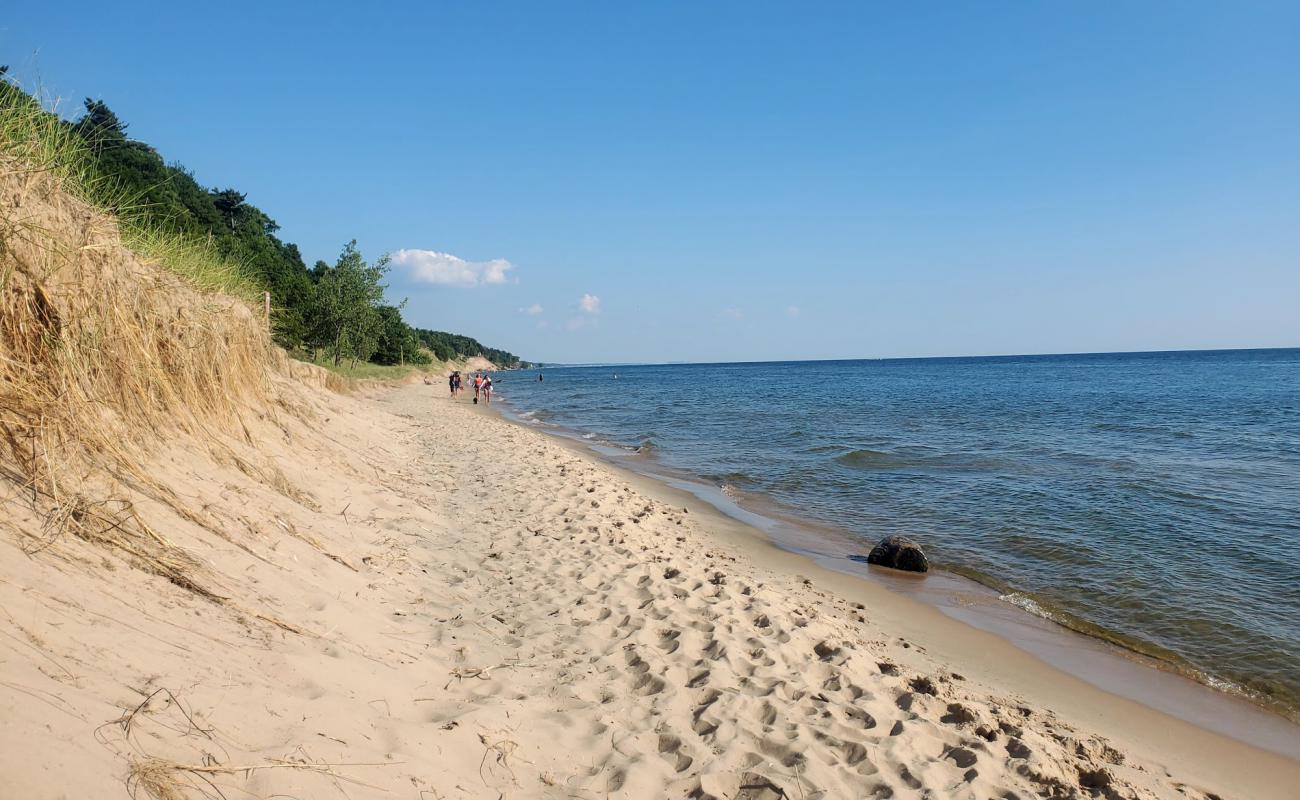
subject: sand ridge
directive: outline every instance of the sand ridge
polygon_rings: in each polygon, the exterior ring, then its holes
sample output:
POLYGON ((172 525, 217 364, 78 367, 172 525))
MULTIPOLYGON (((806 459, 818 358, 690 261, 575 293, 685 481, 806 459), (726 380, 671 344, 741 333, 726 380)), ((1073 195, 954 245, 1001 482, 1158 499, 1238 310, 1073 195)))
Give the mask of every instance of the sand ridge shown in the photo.
POLYGON ((830 579, 779 568, 723 530, 723 523, 574 449, 463 400, 451 402, 436 382, 355 399, 304 389, 302 410, 249 423, 256 447, 231 441, 223 458, 179 440, 158 451, 155 467, 210 525, 178 518, 163 505, 140 500, 154 526, 199 557, 244 606, 302 630, 301 635, 194 596, 121 563, 101 569, 102 554, 71 541, 27 557, 0 536, 0 767, 9 797, 218 797, 601 798, 1080 797, 1285 797, 1300 764, 1259 754, 1205 771, 1161 745, 1134 752, 1118 718, 1104 736, 966 668, 940 645, 901 625, 897 610, 853 599, 830 579))

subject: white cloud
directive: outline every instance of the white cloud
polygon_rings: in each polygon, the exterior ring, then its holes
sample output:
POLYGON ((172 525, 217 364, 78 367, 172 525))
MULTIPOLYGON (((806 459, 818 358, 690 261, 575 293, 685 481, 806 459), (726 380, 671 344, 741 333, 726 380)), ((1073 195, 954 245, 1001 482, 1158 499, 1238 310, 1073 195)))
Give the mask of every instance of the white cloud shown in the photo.
POLYGON ((540 304, 535 303, 525 308, 520 308, 518 313, 521 313, 533 316, 542 314, 544 309, 540 304))
POLYGON ((515 267, 505 259, 475 262, 468 261, 451 254, 428 250, 410 249, 401 249, 392 254, 392 263, 416 282, 465 288, 471 288, 482 285, 502 284, 507 282, 507 272, 515 267))
POLYGON ((579 301, 579 306, 581 310, 587 313, 594 314, 599 313, 601 309, 601 301, 599 297, 591 294, 584 294, 579 301))
POLYGON ((743 319, 744 315, 742 310, 735 308, 726 308, 721 312, 724 317, 733 320, 739 320, 743 319))
POLYGON ((797 306, 791 305, 786 308, 785 312, 787 317, 793 319, 799 317, 801 313, 801 309, 797 306))

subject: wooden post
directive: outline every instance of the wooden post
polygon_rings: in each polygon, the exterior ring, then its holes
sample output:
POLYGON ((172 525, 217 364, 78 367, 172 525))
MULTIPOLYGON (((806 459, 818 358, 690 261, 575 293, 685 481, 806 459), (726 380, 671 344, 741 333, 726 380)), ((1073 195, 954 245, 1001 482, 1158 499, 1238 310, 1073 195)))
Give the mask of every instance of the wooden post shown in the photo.
POLYGON ((264 316, 269 331, 270 328, 271 297, 270 291, 264 291, 264 316))

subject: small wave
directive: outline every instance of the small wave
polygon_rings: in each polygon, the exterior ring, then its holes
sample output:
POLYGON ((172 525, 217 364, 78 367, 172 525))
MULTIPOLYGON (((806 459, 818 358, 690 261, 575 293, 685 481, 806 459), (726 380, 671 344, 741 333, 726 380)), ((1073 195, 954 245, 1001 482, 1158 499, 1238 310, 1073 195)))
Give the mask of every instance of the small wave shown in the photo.
POLYGON ((1041 618, 1063 626, 1068 629, 1118 646, 1148 661, 1151 665, 1191 679, 1213 689, 1248 699, 1277 711, 1291 719, 1300 721, 1300 709, 1290 696, 1277 697, 1197 668, 1188 663, 1183 657, 1140 639, 1122 635, 1072 617, 1052 612, 1021 591, 1000 594, 999 599, 1041 618))
POLYGON ((1191 439, 1196 438, 1192 433, 1164 426, 1158 426, 1122 423, 1098 423, 1093 426, 1094 430, 1107 432, 1163 435, 1181 439, 1191 439))
POLYGON ((722 494, 732 499, 736 499, 741 495, 741 491, 731 484, 722 483, 719 488, 722 494))
POLYGON ((704 477, 721 485, 743 483, 752 483, 755 479, 747 473, 738 471, 734 471, 721 474, 709 474, 704 477))
POLYGON ((823 444, 810 446, 803 448, 803 452, 813 454, 836 453, 842 452, 843 448, 841 445, 831 444, 823 444))
POLYGON ((555 417, 555 412, 545 409, 529 409, 531 410, 520 411, 517 415, 520 420, 532 424, 540 424, 545 423, 555 417))
POLYGON ((1060 624, 1066 623, 1056 615, 1041 606, 1037 601, 1022 592, 1012 592, 1000 595, 999 599, 1018 607, 1038 617, 1060 624))
POLYGON ((581 438, 585 440, 594 440, 598 438, 597 434, 593 433, 584 433, 581 438))
POLYGON ((885 452, 867 449, 856 449, 833 458, 835 462, 848 466, 862 468, 874 468, 882 466, 896 465, 898 461, 894 456, 885 452))
POLYGON ((1176 664, 1174 671, 1213 689, 1240 697, 1274 711, 1294 722, 1300 722, 1300 698, 1278 686, 1261 688, 1256 681, 1242 683, 1227 679, 1198 669, 1176 664))
POLYGON ((935 452, 930 448, 906 448, 899 451, 887 452, 863 448, 849 451, 833 458, 836 463, 852 469, 863 470, 899 470, 968 471, 1018 472, 1025 468, 1015 462, 973 453, 949 453, 935 452))
POLYGON ((1201 682, 1208 686, 1217 690, 1248 697, 1254 694, 1241 685, 1232 681, 1201 671, 1197 671, 1195 675, 1201 682))

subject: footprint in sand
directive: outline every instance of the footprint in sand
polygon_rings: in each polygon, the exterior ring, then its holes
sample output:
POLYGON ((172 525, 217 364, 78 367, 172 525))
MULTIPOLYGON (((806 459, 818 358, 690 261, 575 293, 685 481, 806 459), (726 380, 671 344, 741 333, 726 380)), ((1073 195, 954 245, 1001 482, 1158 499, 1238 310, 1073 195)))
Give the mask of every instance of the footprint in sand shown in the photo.
POLYGON ((707 741, 715 734, 718 729, 718 724, 702 718, 697 718, 692 726, 692 730, 699 736, 707 741))
POLYGON ((633 689, 638 695, 645 696, 651 696, 663 692, 666 687, 666 682, 657 677, 647 674, 643 674, 634 682, 633 689))
POLYGON ((976 720, 976 716, 971 710, 959 703, 952 703, 947 706, 947 713, 940 718, 940 721, 951 725, 958 726, 972 723, 976 720))
POLYGON ((960 768, 965 769, 974 765, 978 760, 977 754, 973 751, 964 747, 947 747, 940 757, 953 761, 960 768))
POLYGON ((727 647, 718 639, 711 639, 707 645, 702 649, 702 655, 706 658, 717 661, 723 659, 727 653, 727 647))
POLYGON ((766 738, 759 741, 760 751, 777 760, 782 766, 792 769, 797 766, 802 766, 806 760, 805 756, 800 752, 785 744, 766 738))
POLYGON ((683 743, 679 737, 671 734, 660 734, 658 742, 658 753, 674 766, 675 771, 679 773, 685 771, 694 763, 694 759, 682 751, 683 743))
MULTIPOLYGON (((867 760, 867 751, 863 745, 855 742, 841 742, 839 748, 842 754, 844 762, 851 766, 856 766, 867 760)), ((875 771, 874 765, 870 765, 872 773, 875 771)))
POLYGON ((868 730, 876 727, 877 723, 873 716, 864 710, 853 707, 849 707, 845 710, 845 714, 848 719, 852 720, 865 730, 868 730))
POLYGON ((906 765, 898 765, 897 769, 899 776, 908 787, 914 790, 918 790, 923 786, 922 782, 913 775, 906 765))
POLYGON ((816 644, 813 649, 818 658, 823 661, 830 661, 837 657, 841 652, 841 648, 824 641, 816 644))
POLYGON ((1008 739, 1005 747, 1009 756, 1014 759, 1025 759, 1029 758, 1032 752, 1030 748, 1023 743, 1020 739, 1013 736, 1008 739))

